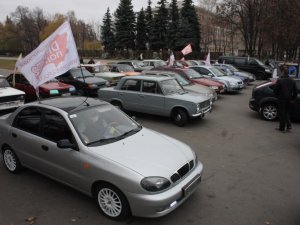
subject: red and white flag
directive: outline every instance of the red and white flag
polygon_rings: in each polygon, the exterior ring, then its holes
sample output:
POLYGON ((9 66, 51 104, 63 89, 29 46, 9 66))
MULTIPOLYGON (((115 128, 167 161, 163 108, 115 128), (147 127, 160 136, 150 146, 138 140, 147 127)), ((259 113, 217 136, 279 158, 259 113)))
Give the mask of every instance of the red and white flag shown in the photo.
POLYGON ((205 62, 205 65, 211 65, 210 60, 210 52, 208 52, 205 62))
POLYGON ((188 44, 185 48, 181 50, 182 54, 185 55, 186 55, 192 52, 192 49, 191 44, 188 44))
POLYGON ((40 85, 64 73, 70 69, 76 67, 80 65, 79 57, 74 39, 69 22, 66 21, 53 33, 45 40, 33 51, 24 58, 17 61, 17 67, 26 78, 33 87, 37 90, 40 85))

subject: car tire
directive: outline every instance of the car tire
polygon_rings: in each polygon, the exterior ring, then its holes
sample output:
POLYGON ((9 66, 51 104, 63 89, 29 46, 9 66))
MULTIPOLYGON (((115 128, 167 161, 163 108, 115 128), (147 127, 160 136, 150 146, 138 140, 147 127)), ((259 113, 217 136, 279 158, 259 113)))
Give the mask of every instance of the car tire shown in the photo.
POLYGON ((124 111, 124 109, 121 103, 122 102, 117 101, 113 101, 110 103, 119 109, 123 111, 124 111))
POLYGON ((178 126, 184 126, 187 122, 188 120, 188 116, 185 110, 183 109, 175 109, 172 114, 172 119, 174 123, 178 126))
POLYGON ((269 121, 273 121, 277 119, 278 115, 278 106, 276 104, 272 103, 264 103, 266 104, 262 105, 261 110, 260 112, 263 119, 269 121))
POLYGON ((113 220, 119 221, 125 219, 131 215, 131 212, 129 204, 126 198, 122 192, 119 189, 112 185, 108 183, 101 183, 96 187, 95 192, 95 199, 100 210, 103 215, 113 220))
POLYGON ((5 147, 2 152, 3 157, 3 161, 6 168, 9 172, 16 174, 20 172, 23 168, 17 156, 13 150, 8 147, 5 147))

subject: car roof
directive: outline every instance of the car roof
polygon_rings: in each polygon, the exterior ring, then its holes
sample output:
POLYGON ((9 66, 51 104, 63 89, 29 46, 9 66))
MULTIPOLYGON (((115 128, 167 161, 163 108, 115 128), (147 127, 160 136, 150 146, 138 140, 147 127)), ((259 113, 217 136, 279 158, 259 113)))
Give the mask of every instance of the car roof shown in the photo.
POLYGON ((146 62, 150 61, 154 61, 152 62, 157 61, 164 61, 160 59, 146 59, 142 61, 148 61, 146 62))
POLYGON ((123 79, 138 79, 143 80, 156 81, 160 81, 173 79, 175 78, 170 77, 155 75, 138 75, 134 76, 129 76, 121 78, 123 79))
POLYGON ((40 100, 40 102, 36 101, 25 105, 41 105, 50 106, 61 109, 62 110, 68 113, 72 112, 73 111, 78 111, 86 108, 101 105, 105 105, 109 103, 96 98, 91 98, 79 96, 73 96, 71 97, 67 97, 51 98, 43 100, 40 100))

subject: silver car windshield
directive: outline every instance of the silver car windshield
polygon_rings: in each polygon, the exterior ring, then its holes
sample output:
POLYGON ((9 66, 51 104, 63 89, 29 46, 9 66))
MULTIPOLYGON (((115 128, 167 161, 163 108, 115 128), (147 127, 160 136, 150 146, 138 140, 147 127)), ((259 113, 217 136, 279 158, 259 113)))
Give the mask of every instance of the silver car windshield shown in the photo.
POLYGON ((6 79, 4 78, 0 78, 0 88, 9 87, 10 86, 6 79))
POLYGON ((217 68, 210 68, 211 72, 216 76, 218 77, 225 76, 226 76, 226 74, 217 68))
POLYGON ((233 65, 227 64, 226 67, 230 69, 230 70, 234 72, 238 72, 239 70, 235 67, 233 65))
POLYGON ((202 77, 199 73, 192 69, 188 69, 184 70, 188 77, 192 79, 197 79, 202 77))
POLYGON ((166 80, 161 82, 161 85, 162 89, 166 95, 175 93, 180 92, 185 92, 184 90, 177 81, 178 80, 172 79, 168 80, 166 80))
POLYGON ((93 74, 92 74, 88 71, 85 69, 77 69, 72 71, 72 76, 77 79, 79 78, 86 77, 93 77, 93 74))
POLYGON ((106 65, 100 65, 99 68, 99 72, 110 72, 109 67, 106 65))
POLYGON ((96 146, 114 142, 129 136, 141 130, 141 126, 139 125, 128 117, 122 112, 113 106, 111 105, 105 105, 101 106, 93 107, 68 115, 73 124, 75 128, 83 143, 88 146, 96 146))

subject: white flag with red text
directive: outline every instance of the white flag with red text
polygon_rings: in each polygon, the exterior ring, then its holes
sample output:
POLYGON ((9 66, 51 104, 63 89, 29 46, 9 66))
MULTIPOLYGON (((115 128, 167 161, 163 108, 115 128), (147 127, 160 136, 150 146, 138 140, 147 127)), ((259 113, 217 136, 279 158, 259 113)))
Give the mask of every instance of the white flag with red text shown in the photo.
POLYGON ((170 67, 174 66, 175 58, 173 51, 172 51, 169 58, 167 62, 167 66, 170 67))
POLYGON ((66 21, 34 50, 24 58, 17 61, 17 67, 26 78, 32 86, 36 89, 42 84, 64 73, 70 69, 76 67, 80 65, 79 57, 74 39, 69 22, 66 21))
POLYGON ((191 44, 188 44, 185 48, 181 50, 182 54, 185 55, 186 55, 192 52, 192 49, 191 44))
POLYGON ((210 52, 208 52, 205 62, 205 65, 211 65, 210 60, 210 52))

